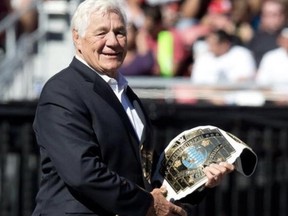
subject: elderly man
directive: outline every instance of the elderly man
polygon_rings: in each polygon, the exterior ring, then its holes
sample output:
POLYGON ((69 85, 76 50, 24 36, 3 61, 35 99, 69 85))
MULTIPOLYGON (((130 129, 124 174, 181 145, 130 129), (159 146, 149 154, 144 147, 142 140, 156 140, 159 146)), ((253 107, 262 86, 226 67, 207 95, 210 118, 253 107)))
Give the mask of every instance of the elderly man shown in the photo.
MULTIPOLYGON (((39 191, 36 200, 36 207, 32 216, 44 215, 48 216, 81 215, 130 215, 134 216, 157 215, 187 215, 186 211, 181 207, 165 199, 165 188, 152 188, 151 179, 153 163, 157 158, 150 140, 150 124, 139 99, 127 84, 125 79, 117 70, 121 65, 125 57, 127 44, 126 27, 126 18, 117 1, 113 0, 86 0, 80 4, 72 19, 72 31, 76 54, 70 65, 50 79, 44 87, 40 97, 35 118, 34 127, 38 144, 40 149, 42 178, 39 191)), ((234 169, 233 165, 225 163, 220 165, 214 164, 207 168, 205 172, 208 178, 207 187, 213 187, 220 183, 222 177, 234 169)))

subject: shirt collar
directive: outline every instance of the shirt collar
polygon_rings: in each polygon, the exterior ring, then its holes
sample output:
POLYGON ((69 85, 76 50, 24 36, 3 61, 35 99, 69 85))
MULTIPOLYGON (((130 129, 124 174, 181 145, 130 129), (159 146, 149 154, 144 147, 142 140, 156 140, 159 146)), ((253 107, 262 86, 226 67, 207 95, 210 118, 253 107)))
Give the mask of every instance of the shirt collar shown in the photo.
POLYGON ((89 65, 88 64, 84 59, 77 55, 75 57, 81 62, 97 73, 105 82, 109 84, 109 85, 113 90, 118 89, 118 91, 121 91, 123 88, 126 92, 127 85, 128 87, 128 82, 126 78, 120 73, 118 71, 116 79, 110 77, 104 74, 99 73, 89 65))

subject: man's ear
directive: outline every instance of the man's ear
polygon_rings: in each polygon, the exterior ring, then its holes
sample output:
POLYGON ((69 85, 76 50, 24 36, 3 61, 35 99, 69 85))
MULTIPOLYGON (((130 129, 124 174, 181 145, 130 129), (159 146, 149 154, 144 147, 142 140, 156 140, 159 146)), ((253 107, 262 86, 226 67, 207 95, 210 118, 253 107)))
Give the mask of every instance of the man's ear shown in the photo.
POLYGON ((73 29, 72 32, 73 42, 76 48, 79 49, 80 43, 80 39, 79 41, 80 37, 80 36, 77 30, 73 29))

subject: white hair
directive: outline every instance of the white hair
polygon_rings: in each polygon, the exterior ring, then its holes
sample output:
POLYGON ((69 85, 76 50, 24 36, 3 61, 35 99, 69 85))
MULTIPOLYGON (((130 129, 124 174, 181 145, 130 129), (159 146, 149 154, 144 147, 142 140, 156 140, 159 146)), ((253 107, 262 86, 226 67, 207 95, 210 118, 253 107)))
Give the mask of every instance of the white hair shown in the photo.
POLYGON ((77 31, 80 36, 83 37, 89 24, 90 20, 91 14, 96 13, 100 15, 103 15, 109 12, 114 12, 120 16, 123 20, 126 26, 127 24, 127 18, 123 8, 122 8, 120 3, 119 0, 84 0, 77 8, 72 18, 71 23, 71 28, 77 31))

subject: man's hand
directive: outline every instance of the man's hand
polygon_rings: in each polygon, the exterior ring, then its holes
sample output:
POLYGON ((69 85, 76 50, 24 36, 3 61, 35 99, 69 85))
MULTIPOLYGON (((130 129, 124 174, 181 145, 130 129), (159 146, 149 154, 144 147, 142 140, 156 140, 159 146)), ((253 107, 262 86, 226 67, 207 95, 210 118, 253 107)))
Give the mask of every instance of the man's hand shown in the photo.
POLYGON ((231 172, 235 169, 235 166, 226 162, 222 162, 218 164, 216 164, 214 163, 204 168, 204 172, 206 175, 208 179, 207 183, 205 185, 206 187, 211 188, 212 188, 220 184, 222 180, 225 175, 231 172))
POLYGON ((182 208, 166 200, 165 196, 164 196, 167 192, 165 188, 155 188, 151 193, 153 197, 153 202, 148 211, 146 216, 187 216, 187 215, 186 211, 182 208))

